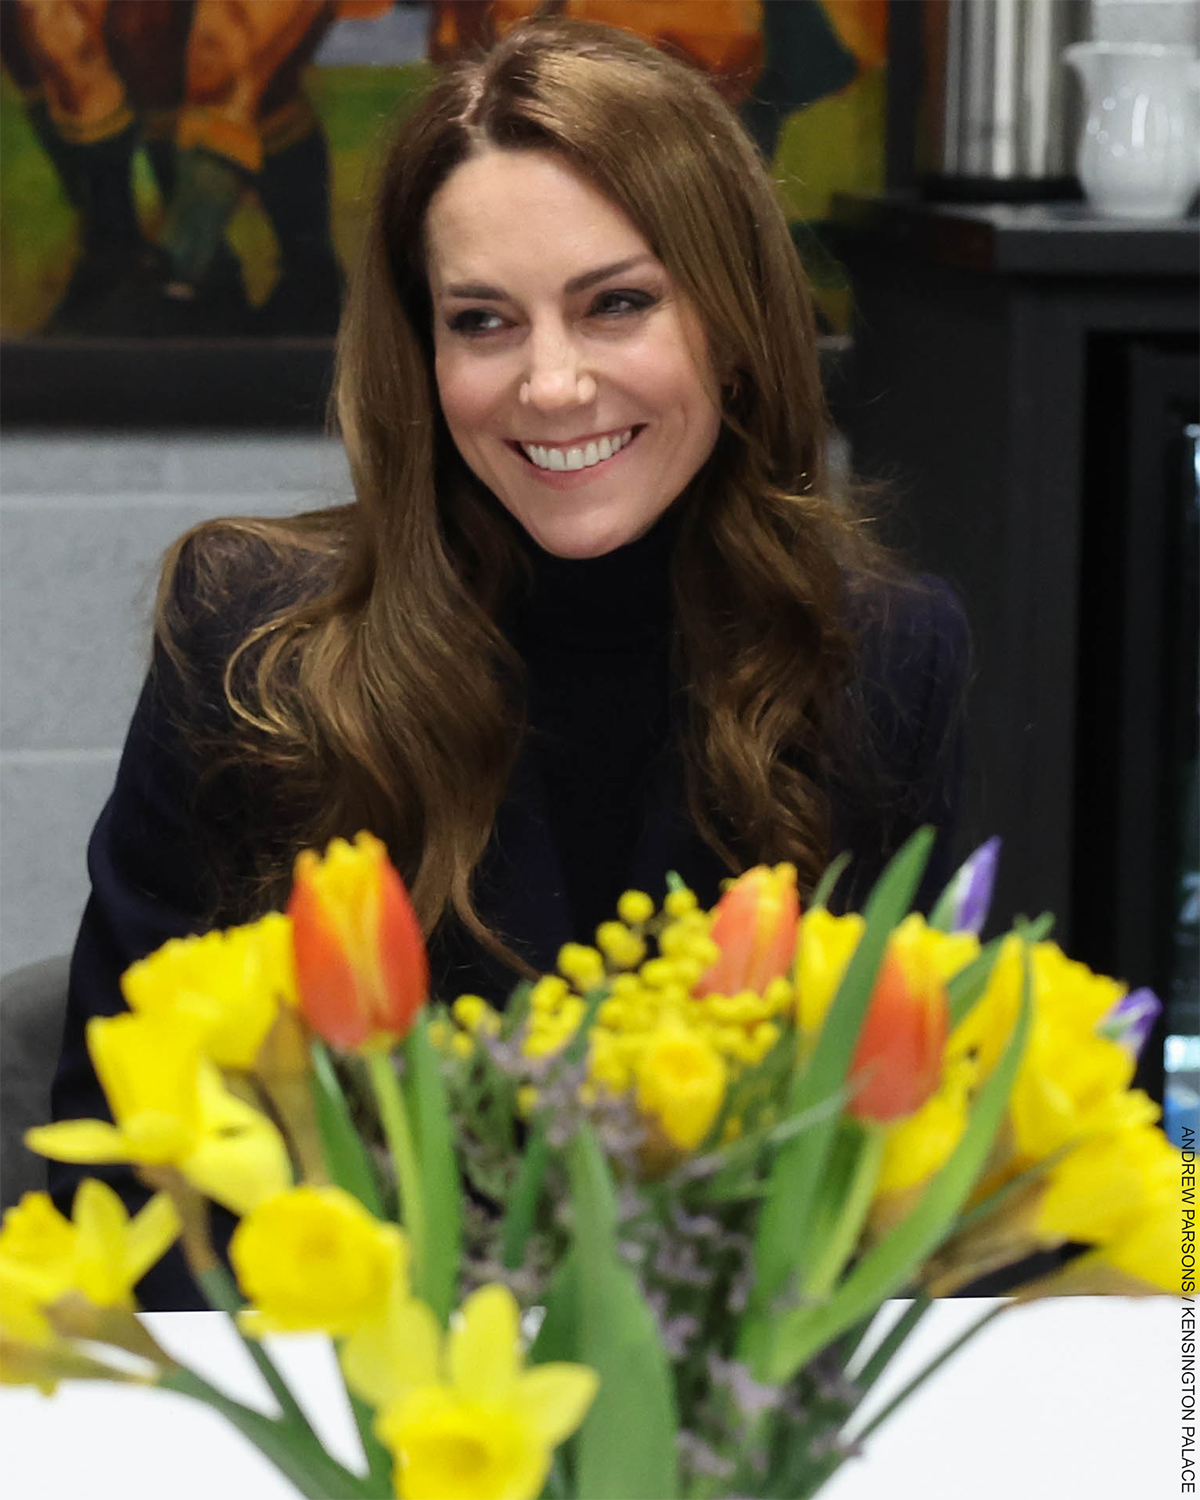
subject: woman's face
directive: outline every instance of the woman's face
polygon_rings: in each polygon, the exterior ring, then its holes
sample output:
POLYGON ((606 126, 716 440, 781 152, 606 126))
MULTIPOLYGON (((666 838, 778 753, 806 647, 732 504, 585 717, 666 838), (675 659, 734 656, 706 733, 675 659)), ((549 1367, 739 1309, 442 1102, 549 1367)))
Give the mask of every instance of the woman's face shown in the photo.
POLYGON ((426 250, 433 311, 437 387, 446 422, 463 460, 543 549, 564 559, 600 556, 643 536, 674 501, 711 454, 720 428, 719 392, 699 320, 625 214, 550 152, 490 149, 457 167, 430 202, 426 223, 426 250))

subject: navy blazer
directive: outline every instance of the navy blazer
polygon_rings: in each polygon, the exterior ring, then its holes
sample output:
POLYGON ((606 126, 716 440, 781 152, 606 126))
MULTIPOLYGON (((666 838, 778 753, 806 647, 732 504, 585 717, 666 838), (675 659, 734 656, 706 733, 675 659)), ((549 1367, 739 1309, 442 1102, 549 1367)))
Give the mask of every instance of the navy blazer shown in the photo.
MULTIPOLYGON (((114 788, 87 848, 91 888, 73 956, 63 1048, 52 1097, 54 1118, 111 1118, 85 1048, 86 1021, 123 1010, 118 978, 125 968, 169 939, 213 926, 212 884, 204 853, 206 836, 248 845, 271 834, 262 824, 262 802, 252 781, 230 780, 218 830, 197 828, 192 798, 197 771, 175 728, 180 716, 220 715, 221 668, 249 621, 209 621, 202 632, 209 689, 189 699, 171 662, 158 650, 129 729, 114 788)), ((951 874, 960 771, 962 712, 969 652, 964 617, 955 595, 938 580, 922 580, 920 588, 900 590, 864 624, 859 692, 865 732, 870 734, 884 773, 871 795, 858 786, 831 783, 833 850, 853 852, 852 876, 843 884, 843 905, 857 905, 891 853, 922 823, 934 823, 939 833, 920 899, 926 906, 951 874)), ((477 879, 479 913, 538 970, 551 970, 563 942, 589 936, 574 930, 535 757, 524 747, 519 757, 477 879)), ((651 774, 640 834, 630 852, 626 885, 660 894, 667 870, 677 870, 707 905, 714 901, 727 869, 696 831, 687 812, 679 757, 665 753, 651 774)), ((430 939, 433 992, 445 998, 469 991, 501 1000, 512 987, 514 976, 455 923, 446 922, 430 939)), ((140 1301, 148 1308, 204 1307, 176 1247, 139 1286, 140 1301)), ((51 1163, 51 1190, 64 1212, 82 1175, 104 1176, 133 1208, 148 1196, 125 1168, 76 1168, 51 1163)), ((223 1244, 233 1223, 224 1211, 214 1208, 214 1236, 223 1244)), ((217 911, 218 925, 246 919, 246 912, 217 911)))

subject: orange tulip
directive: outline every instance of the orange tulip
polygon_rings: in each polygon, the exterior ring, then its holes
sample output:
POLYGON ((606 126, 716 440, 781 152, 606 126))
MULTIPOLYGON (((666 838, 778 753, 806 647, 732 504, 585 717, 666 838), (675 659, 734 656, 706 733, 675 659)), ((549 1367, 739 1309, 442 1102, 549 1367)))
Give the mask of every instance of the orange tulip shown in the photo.
POLYGON ((931 967, 919 944, 901 948, 893 938, 879 971, 853 1057, 850 1074, 853 1093, 846 1109, 857 1118, 885 1123, 910 1115, 924 1104, 939 1086, 948 1025, 945 983, 931 967))
POLYGON ((345 1050, 395 1042, 407 1034, 428 993, 428 964, 419 924, 400 876, 390 862, 384 844, 362 831, 352 845, 341 839, 332 840, 324 857, 309 849, 297 857, 293 889, 287 909, 293 925, 299 1007, 312 1029, 334 1047, 345 1050))
POLYGON ((757 866, 741 875, 724 893, 716 906, 710 936, 721 954, 697 983, 694 992, 699 998, 712 993, 731 995, 748 990, 761 995, 771 981, 788 973, 794 958, 800 913, 795 868, 787 863, 773 867, 757 866))

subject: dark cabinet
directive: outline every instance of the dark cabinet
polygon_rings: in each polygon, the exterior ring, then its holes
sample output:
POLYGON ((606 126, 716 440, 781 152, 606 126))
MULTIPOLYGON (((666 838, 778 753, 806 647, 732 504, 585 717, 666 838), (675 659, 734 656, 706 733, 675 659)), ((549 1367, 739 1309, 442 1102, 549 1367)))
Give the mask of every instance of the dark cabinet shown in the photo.
POLYGON ((1094 220, 1082 204, 937 206, 898 197, 838 200, 829 235, 850 276, 856 307, 853 347, 836 374, 830 398, 860 474, 888 481, 885 529, 915 563, 956 583, 968 608, 975 644, 968 838, 999 831, 1005 844, 996 916, 1052 909, 1059 917, 1058 936, 1083 960, 1138 983, 1164 984, 1160 925, 1168 925, 1176 865, 1178 738, 1190 722, 1194 748, 1195 684, 1187 684, 1190 622, 1187 507, 1194 504, 1179 446, 1187 423, 1197 421, 1197 235, 1195 221, 1144 226, 1094 220))

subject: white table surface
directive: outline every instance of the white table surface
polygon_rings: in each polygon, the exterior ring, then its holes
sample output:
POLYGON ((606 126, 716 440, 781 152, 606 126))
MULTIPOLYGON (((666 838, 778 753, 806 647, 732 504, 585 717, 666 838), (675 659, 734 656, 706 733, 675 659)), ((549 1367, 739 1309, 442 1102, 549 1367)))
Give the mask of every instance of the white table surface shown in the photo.
MULTIPOLYGON (((1070 1298, 1011 1309, 950 1361, 906 1406, 874 1435, 864 1456, 847 1463, 823 1493, 822 1500, 1156 1500, 1180 1495, 1180 1304, 1172 1299, 1070 1298)), ((27 1388, 0 1387, 0 1479, 5 1500, 293 1500, 296 1493, 248 1443, 210 1410, 173 1393, 77 1383, 61 1386, 53 1399, 27 1388)), ((163 1346, 242 1400, 271 1409, 258 1376, 220 1316, 212 1313, 146 1314, 146 1321, 163 1346)), ((358 1441, 327 1342, 305 1336, 273 1344, 318 1429, 335 1455, 354 1464, 358 1441)), ((936 1304, 872 1398, 881 1402, 989 1304, 960 1298, 936 1304)))

